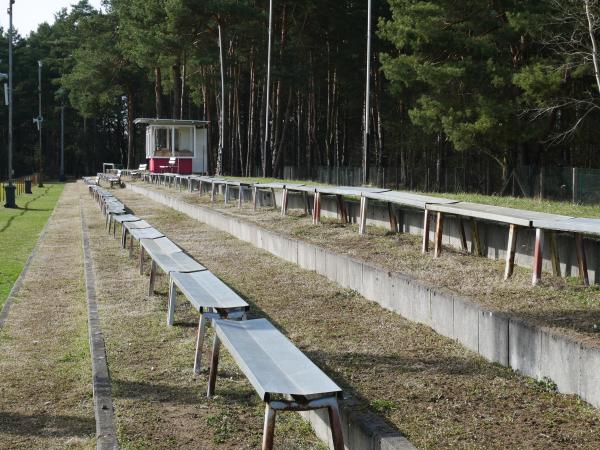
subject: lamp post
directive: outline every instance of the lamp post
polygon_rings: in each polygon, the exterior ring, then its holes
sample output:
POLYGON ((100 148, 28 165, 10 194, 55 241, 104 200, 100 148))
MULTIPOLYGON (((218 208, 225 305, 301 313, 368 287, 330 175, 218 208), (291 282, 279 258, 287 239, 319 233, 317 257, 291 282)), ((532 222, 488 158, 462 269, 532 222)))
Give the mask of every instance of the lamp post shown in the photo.
POLYGON ((370 124, 369 120, 370 106, 370 88, 371 66, 371 40, 372 4, 371 0, 368 0, 367 25, 367 53, 366 76, 365 103, 364 128, 363 143, 363 162, 362 160, 363 172, 362 183, 367 185, 368 179, 368 156, 369 144, 370 124))
POLYGON ((14 32, 13 25, 13 8, 14 0, 9 0, 9 6, 8 10, 9 18, 9 34, 8 38, 9 44, 9 62, 8 85, 8 105, 9 109, 8 140, 8 183, 5 187, 6 199, 5 207, 10 208, 16 208, 15 193, 16 189, 13 183, 13 115, 13 101, 12 97, 13 89, 13 36, 14 32))
POLYGON ((38 86, 39 106, 39 110, 38 117, 32 120, 37 124, 39 135, 39 168, 38 187, 43 187, 43 159, 42 136, 42 125, 43 121, 42 112, 42 69, 43 65, 41 59, 38 62, 38 86))
POLYGON ((61 104, 61 143, 60 164, 60 168, 59 181, 64 182, 65 180, 64 157, 64 120, 65 106, 64 89, 60 88, 58 92, 60 98, 61 104))
POLYGON ((273 0, 270 0, 269 5, 269 18, 268 41, 267 77, 266 92, 265 121, 265 133, 262 151, 262 176, 267 177, 267 151, 268 147, 270 123, 269 124, 270 112, 270 90, 271 68, 272 37, 273 0))

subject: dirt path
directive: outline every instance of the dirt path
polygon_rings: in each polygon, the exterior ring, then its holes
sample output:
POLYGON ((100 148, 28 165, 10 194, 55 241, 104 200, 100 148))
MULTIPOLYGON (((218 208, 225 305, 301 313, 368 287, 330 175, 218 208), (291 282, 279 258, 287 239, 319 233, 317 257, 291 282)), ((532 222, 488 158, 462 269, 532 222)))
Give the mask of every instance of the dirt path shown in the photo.
MULTIPOLYGON (((314 273, 302 270, 273 256, 130 191, 116 191, 117 195, 131 208, 188 251, 213 272, 249 300, 256 315, 266 316, 278 326, 307 354, 367 407, 384 415, 417 446, 425 448, 532 448, 547 449, 582 448, 597 449, 600 432, 600 412, 571 396, 560 395, 552 391, 552 386, 520 376, 509 369, 489 363, 451 340, 440 336, 427 327, 411 323, 314 273)), ((160 309, 164 319, 166 299, 166 282, 163 276, 159 284, 161 291, 156 308, 160 309)), ((187 355, 192 353, 192 330, 188 331, 187 355)), ((184 324, 190 323, 180 308, 177 318, 184 324)), ((176 327, 173 332, 184 332, 183 327, 176 327)))
POLYGON ((19 294, 16 298, 4 327, 0 332, 0 448, 12 449, 53 448, 95 448, 95 427, 91 383, 91 365, 88 346, 86 301, 83 268, 81 230, 79 211, 79 187, 70 183, 65 189, 49 222, 46 236, 32 262, 19 294))
MULTIPOLYGON (((120 248, 119 241, 107 235, 103 218, 96 204, 86 195, 83 202, 85 218, 88 225, 91 251, 94 262, 98 304, 107 351, 112 384, 112 392, 119 443, 124 448, 150 448, 253 449, 261 446, 264 405, 227 355, 223 355, 216 395, 210 402, 205 397, 207 379, 206 372, 196 377, 192 369, 198 313, 183 306, 177 310, 176 327, 166 327, 165 277, 159 277, 158 295, 147 296, 148 276, 140 276, 136 260, 130 260, 126 251, 120 248)), ((278 414, 275 448, 286 449, 323 449, 322 444, 297 414, 278 414)))

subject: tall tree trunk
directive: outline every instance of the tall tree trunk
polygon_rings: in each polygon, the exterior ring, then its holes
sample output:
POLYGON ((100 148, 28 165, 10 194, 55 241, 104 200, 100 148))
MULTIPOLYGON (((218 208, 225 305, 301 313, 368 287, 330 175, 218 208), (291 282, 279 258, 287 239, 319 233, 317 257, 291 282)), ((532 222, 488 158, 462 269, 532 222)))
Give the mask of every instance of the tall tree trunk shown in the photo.
POLYGON ((156 118, 162 118, 162 84, 161 67, 155 67, 155 106, 156 118))
POLYGON ((248 120, 248 130, 246 164, 246 176, 253 176, 254 158, 256 146, 255 127, 255 118, 257 89, 256 83, 255 52, 253 46, 251 50, 250 73, 249 101, 248 120))
POLYGON ((128 137, 127 152, 127 169, 132 169, 133 167, 134 138, 135 129, 134 126, 134 98, 133 89, 130 87, 128 87, 127 98, 127 133, 128 137))
POLYGON ((219 23, 218 28, 219 51, 220 63, 221 93, 220 100, 220 113, 219 136, 219 142, 217 154, 216 174, 221 176, 223 168, 224 137, 225 127, 225 92, 224 69, 223 57, 222 36, 221 26, 219 23))
POLYGON ((173 84, 173 99, 172 118, 176 119, 180 118, 182 103, 182 99, 181 95, 182 89, 181 68, 181 64, 179 60, 172 66, 173 84))

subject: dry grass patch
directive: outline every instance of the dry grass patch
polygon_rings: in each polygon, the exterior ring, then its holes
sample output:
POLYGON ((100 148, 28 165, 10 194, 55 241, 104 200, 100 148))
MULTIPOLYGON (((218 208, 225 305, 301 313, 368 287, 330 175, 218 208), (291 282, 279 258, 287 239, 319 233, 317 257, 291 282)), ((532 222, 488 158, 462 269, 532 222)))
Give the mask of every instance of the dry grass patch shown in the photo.
POLYGON ((84 277, 78 190, 73 184, 66 186, 55 213, 50 220, 45 239, 31 265, 21 290, 0 333, 0 427, 0 448, 15 449, 48 448, 95 448, 95 426, 91 382, 91 362, 89 353, 87 331, 87 312, 84 277))
MULTIPOLYGON (((427 327, 411 323, 352 292, 328 281, 323 277, 290 264, 130 191, 120 191, 117 195, 131 208, 181 245, 214 273, 235 289, 251 303, 253 313, 268 318, 284 331, 305 353, 344 387, 346 393, 358 399, 363 405, 383 415, 416 445, 425 448, 537 448, 542 449, 597 448, 600 429, 600 412, 574 397, 557 394, 550 383, 538 382, 518 375, 509 369, 489 363, 451 340, 440 336, 427 327)), ((273 223, 298 223, 305 219, 288 218, 277 221, 273 214, 273 223)), ((311 229, 330 230, 329 224, 311 229)), ((257 217, 266 221, 267 213, 261 212, 257 217)))

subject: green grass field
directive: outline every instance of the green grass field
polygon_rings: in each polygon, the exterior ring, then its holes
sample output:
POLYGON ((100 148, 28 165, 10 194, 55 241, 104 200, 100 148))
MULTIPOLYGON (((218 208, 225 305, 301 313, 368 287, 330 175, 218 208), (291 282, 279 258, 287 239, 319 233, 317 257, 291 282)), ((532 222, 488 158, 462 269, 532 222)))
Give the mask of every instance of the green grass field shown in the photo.
POLYGON ((55 206, 63 190, 64 184, 56 184, 46 183, 44 188, 32 187, 32 194, 23 194, 17 197, 18 209, 8 209, 0 205, 0 309, 3 305, 14 283, 20 274, 27 259, 37 241, 40 234, 55 206))

